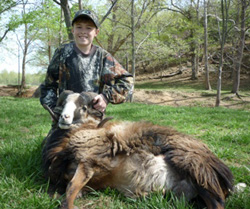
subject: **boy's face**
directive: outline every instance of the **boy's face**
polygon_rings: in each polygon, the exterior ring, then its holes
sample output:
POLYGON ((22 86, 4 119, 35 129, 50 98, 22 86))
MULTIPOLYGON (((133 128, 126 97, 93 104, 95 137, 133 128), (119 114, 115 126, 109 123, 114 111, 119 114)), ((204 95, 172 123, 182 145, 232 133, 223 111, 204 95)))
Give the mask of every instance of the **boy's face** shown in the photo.
POLYGON ((80 19, 75 22, 73 26, 72 31, 76 44, 79 47, 87 47, 91 46, 94 38, 98 35, 99 31, 99 29, 97 29, 94 23, 90 20, 82 20, 80 19))

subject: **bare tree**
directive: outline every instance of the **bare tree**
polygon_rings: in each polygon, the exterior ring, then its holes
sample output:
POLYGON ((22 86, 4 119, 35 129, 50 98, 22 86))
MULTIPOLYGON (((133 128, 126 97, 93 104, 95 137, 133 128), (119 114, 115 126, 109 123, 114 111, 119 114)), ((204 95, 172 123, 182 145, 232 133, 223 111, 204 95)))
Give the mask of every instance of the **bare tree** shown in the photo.
POLYGON ((204 50, 205 66, 205 82, 206 90, 211 90, 211 87, 209 79, 209 74, 208 57, 208 40, 207 23, 207 7, 208 5, 206 0, 204 0, 204 50))
POLYGON ((73 35, 71 31, 71 26, 72 28, 71 21, 71 11, 69 5, 68 0, 60 0, 60 2, 56 0, 52 0, 56 3, 61 6, 62 9, 64 14, 65 22, 67 30, 68 35, 68 39, 71 40, 73 40, 73 35))
POLYGON ((246 28, 245 29, 246 21, 246 13, 247 7, 250 5, 249 0, 240 0, 241 9, 240 14, 240 29, 238 45, 236 49, 236 53, 235 58, 236 59, 234 63, 234 71, 233 86, 232 93, 235 93, 237 96, 238 94, 240 83, 240 73, 243 55, 244 48, 245 44, 245 40, 246 28))
MULTIPOLYGON (((161 9, 165 9, 174 12, 181 14, 185 18, 190 22, 199 26, 199 12, 200 2, 199 0, 193 1, 195 0, 190 0, 190 2, 186 1, 184 2, 186 3, 180 2, 180 6, 182 4, 188 4, 183 7, 179 6, 175 1, 171 0, 171 5, 169 6, 162 5, 161 9)), ((197 37, 197 31, 195 28, 191 27, 189 37, 191 41, 190 45, 190 49, 192 68, 192 72, 191 79, 196 80, 194 79, 198 79, 199 67, 199 41, 197 37)))
POLYGON ((59 38, 59 45, 63 43, 63 27, 64 17, 62 8, 61 7, 60 19, 60 23, 59 38))
MULTIPOLYGON (((122 17, 117 18, 117 17, 113 18, 113 15, 111 21, 113 25, 113 26, 111 31, 106 31, 108 37, 113 36, 117 33, 118 35, 117 41, 112 38, 108 39, 113 42, 108 45, 113 47, 111 48, 110 46, 108 52, 109 51, 112 55, 115 55, 128 40, 131 36, 132 35, 131 22, 130 20, 130 23, 125 23, 121 20, 125 19, 122 17), (118 34, 117 30, 121 28, 125 29, 123 34, 118 34)), ((153 2, 148 0, 143 0, 141 3, 140 7, 140 11, 135 15, 134 22, 134 28, 135 32, 137 31, 154 17, 158 12, 153 5, 153 2), (143 16, 147 11, 149 15, 148 15, 144 17, 143 16)), ((123 5, 122 4, 118 5, 114 8, 113 13, 114 13, 118 12, 118 8, 121 11, 127 11, 130 7, 131 9, 131 4, 127 5, 123 5)))
POLYGON ((119 0, 111 0, 111 4, 112 3, 109 9, 104 16, 100 22, 100 26, 104 21, 109 15, 113 9, 116 5, 118 1, 119 0))
POLYGON ((82 0, 78 0, 79 10, 82 10, 83 9, 82 4, 82 0))
MULTIPOLYGON (((132 0, 131 3, 131 40, 132 58, 131 56, 132 64, 132 71, 133 79, 133 83, 135 83, 135 63, 136 59, 135 54, 135 21, 134 4, 134 0, 132 0)), ((130 102, 134 101, 133 100, 133 95, 131 95, 130 102)))
POLYGON ((222 75, 224 56, 224 48, 228 34, 228 22, 229 14, 230 0, 221 0, 221 5, 222 23, 222 29, 221 33, 219 28, 220 40, 220 54, 219 67, 218 74, 217 89, 216 102, 215 106, 217 107, 220 106, 221 96, 221 89, 222 75))
POLYGON ((37 31, 32 34, 30 34, 29 27, 28 25, 29 19, 27 19, 26 12, 26 5, 28 1, 28 0, 24 1, 23 0, 23 5, 22 16, 24 24, 24 36, 23 45, 21 42, 17 37, 20 48, 21 47, 23 55, 22 62, 22 75, 21 84, 17 93, 17 96, 21 96, 26 86, 26 65, 28 61, 27 60, 28 50, 32 42, 35 38, 38 31, 37 31))
MULTIPOLYGON (((114 6, 112 12, 112 14, 110 18, 111 20, 111 26, 112 26, 109 32, 108 40, 108 44, 107 49, 112 55, 113 53, 113 47, 115 32, 118 22, 117 19, 117 15, 116 15, 118 8, 117 4, 115 5, 114 6)), ((103 21, 104 20, 100 21, 103 22, 103 21)))

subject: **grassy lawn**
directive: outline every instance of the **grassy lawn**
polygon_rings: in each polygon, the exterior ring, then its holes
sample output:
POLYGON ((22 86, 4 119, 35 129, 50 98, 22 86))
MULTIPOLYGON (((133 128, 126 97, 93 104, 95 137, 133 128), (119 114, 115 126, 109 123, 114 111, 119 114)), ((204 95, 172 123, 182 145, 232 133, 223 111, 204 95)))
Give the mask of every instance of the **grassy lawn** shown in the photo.
MULTIPOLYGON (((48 186, 48 182, 45 181, 40 167, 41 163, 41 142, 48 132, 50 128, 50 118, 48 114, 40 105, 38 99, 21 99, 10 97, 0 97, 0 195, 0 208, 37 209, 43 209, 55 208, 59 206, 61 200, 54 197, 50 197, 47 192, 48 186)), ((226 204, 226 208, 235 209, 245 209, 250 208, 250 163, 250 112, 246 110, 237 110, 221 108, 187 107, 175 107, 150 105, 131 103, 109 106, 106 115, 113 116, 118 120, 129 120, 133 121, 144 120, 150 121, 156 124, 164 125, 173 127, 180 131, 194 136, 199 138, 207 144, 213 152, 227 164, 233 172, 235 179, 235 183, 243 182, 248 185, 244 192, 231 195, 226 204)), ((76 205, 86 208, 147 208, 151 209, 164 208, 193 208, 189 205, 186 205, 184 200, 177 200, 170 192, 165 200, 160 194, 153 194, 146 198, 136 199, 126 198, 115 190, 107 189, 104 191, 94 191, 77 200, 76 205)))

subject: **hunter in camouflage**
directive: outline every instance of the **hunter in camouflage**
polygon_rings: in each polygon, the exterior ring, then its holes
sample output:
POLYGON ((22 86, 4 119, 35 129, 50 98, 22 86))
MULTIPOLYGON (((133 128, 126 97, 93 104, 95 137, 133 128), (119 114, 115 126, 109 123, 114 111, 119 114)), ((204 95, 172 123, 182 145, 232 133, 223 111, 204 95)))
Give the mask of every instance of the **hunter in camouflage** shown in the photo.
MULTIPOLYGON (((118 104, 124 102, 131 93, 133 88, 132 79, 132 75, 125 70, 110 53, 98 46, 96 46, 91 43, 90 49, 88 54, 83 53, 81 49, 81 39, 77 41, 78 36, 74 35, 76 41, 63 45, 56 50, 48 68, 45 81, 41 86, 41 95, 40 102, 47 105, 53 109, 56 105, 58 94, 65 90, 71 90, 79 93, 83 91, 88 92, 94 92, 103 96, 107 103, 118 104)), ((88 17, 95 25, 97 29, 99 25, 97 19, 94 19, 95 15, 91 12, 87 10, 80 10, 75 16, 72 22, 73 25, 77 18, 84 16, 88 17)))

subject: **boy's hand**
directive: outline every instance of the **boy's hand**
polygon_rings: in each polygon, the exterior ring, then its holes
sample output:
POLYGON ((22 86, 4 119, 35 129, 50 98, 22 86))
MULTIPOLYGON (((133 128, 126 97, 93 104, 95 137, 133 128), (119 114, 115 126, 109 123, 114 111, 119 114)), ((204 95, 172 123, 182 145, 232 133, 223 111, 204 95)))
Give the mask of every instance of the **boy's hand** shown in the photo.
POLYGON ((95 110, 96 109, 102 112, 104 112, 107 106, 107 102, 103 95, 101 94, 97 95, 93 100, 95 110))

